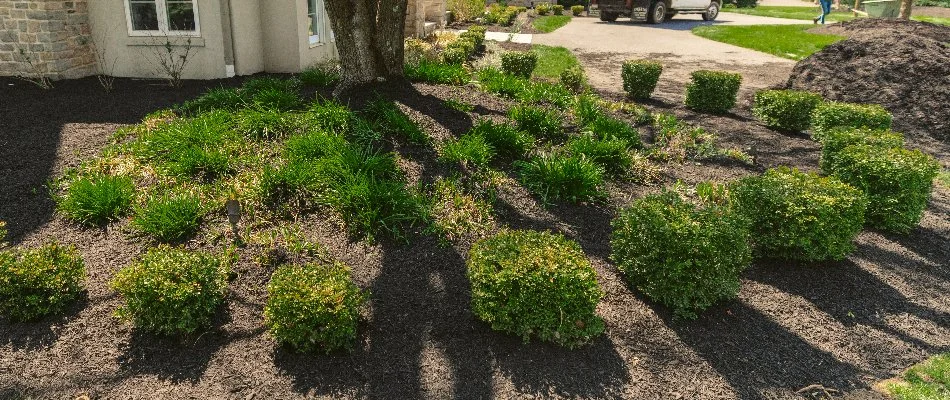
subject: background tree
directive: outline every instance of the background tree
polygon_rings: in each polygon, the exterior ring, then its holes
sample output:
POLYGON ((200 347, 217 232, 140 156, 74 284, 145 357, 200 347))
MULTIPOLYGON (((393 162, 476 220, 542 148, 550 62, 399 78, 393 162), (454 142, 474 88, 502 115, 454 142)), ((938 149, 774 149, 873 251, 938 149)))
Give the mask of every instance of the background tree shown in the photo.
POLYGON ((405 27, 407 0, 326 0, 326 9, 334 32, 341 63, 342 75, 340 90, 382 79, 402 76, 403 72, 404 44, 403 40, 405 27))
POLYGON ((899 12, 898 19, 906 20, 910 18, 912 10, 914 0, 901 0, 900 8, 899 12))

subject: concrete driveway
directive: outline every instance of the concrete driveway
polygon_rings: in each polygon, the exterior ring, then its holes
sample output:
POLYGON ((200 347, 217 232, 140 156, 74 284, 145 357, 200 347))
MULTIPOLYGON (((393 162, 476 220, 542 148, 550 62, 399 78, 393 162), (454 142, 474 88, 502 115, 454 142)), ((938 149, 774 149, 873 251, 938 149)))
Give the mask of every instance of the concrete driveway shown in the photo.
POLYGON ((715 69, 739 72, 744 76, 743 90, 754 90, 784 82, 796 62, 767 54, 698 37, 691 33, 692 28, 703 25, 803 24, 801 20, 780 19, 722 12, 716 21, 704 22, 699 15, 679 15, 660 25, 653 25, 631 21, 623 18, 613 23, 602 22, 596 17, 575 18, 567 25, 551 33, 534 35, 533 43, 566 47, 577 54, 589 77, 592 86, 603 91, 621 91, 620 66, 624 60, 635 58, 654 59, 664 63, 664 71, 655 96, 668 101, 682 101, 685 84, 689 81, 689 73, 699 69, 715 69))

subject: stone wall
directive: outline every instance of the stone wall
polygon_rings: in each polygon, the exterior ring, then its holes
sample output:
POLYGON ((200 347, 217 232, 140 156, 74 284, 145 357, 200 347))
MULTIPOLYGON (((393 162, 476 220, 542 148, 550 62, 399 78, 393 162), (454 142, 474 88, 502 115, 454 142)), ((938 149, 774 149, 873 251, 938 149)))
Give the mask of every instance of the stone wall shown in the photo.
POLYGON ((76 78, 95 74, 96 58, 92 46, 87 5, 87 0, 0 0, 0 75, 7 76, 47 77, 53 79, 76 78))
POLYGON ((436 29, 442 28, 445 24, 446 6, 446 0, 408 0, 407 5, 406 36, 412 36, 421 37, 427 35, 436 29))

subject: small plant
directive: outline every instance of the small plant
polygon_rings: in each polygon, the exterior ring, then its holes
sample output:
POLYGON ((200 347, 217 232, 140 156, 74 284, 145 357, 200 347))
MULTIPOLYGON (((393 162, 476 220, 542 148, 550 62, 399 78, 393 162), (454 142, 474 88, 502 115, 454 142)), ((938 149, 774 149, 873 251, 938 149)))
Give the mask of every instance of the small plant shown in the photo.
POLYGON ((492 207, 490 202, 485 199, 468 194, 463 190, 462 183, 457 179, 439 179, 434 186, 434 190, 431 196, 432 201, 429 212, 432 222, 432 229, 450 240, 458 240, 468 236, 483 237, 494 227, 495 222, 492 216, 492 207))
POLYGON ((934 158, 919 151, 900 148, 885 148, 863 144, 847 146, 836 155, 836 162, 826 166, 831 169, 822 171, 867 193, 869 202, 866 215, 866 222, 872 227, 887 231, 902 233, 908 232, 916 226, 922 217, 933 186, 933 181, 941 167, 934 158))
POLYGON ((425 144, 430 141, 430 137, 392 101, 388 101, 381 98, 377 98, 368 105, 366 113, 370 120, 382 132, 403 138, 411 143, 418 144, 425 144))
POLYGON ((280 111, 287 111, 296 110, 302 108, 304 104, 301 100, 296 89, 290 90, 278 88, 266 88, 255 92, 251 98, 251 102, 260 109, 264 109, 280 111))
POLYGON ((556 201, 566 201, 574 203, 598 200, 604 197, 602 190, 604 179, 604 171, 600 166, 583 157, 552 154, 541 154, 526 162, 517 162, 516 166, 519 170, 522 184, 530 191, 541 198, 542 202, 549 203, 556 201))
POLYGON ((536 4, 534 8, 536 13, 541 16, 547 15, 548 14, 552 11, 552 7, 550 3, 545 2, 541 2, 541 3, 536 4))
POLYGON ((145 206, 137 210, 131 224, 141 231, 162 242, 175 242, 183 240, 191 236, 198 230, 202 216, 202 207, 199 197, 190 194, 170 195, 166 194, 150 198, 145 206))
POLYGON ((258 77, 250 79, 244 82, 241 89, 246 94, 252 97, 261 92, 272 90, 283 92, 291 92, 295 93, 299 91, 300 81, 295 79, 286 79, 275 77, 266 76, 264 77, 258 77))
POLYGON ((469 81, 469 75, 465 68, 461 66, 461 62, 455 63, 439 63, 426 60, 422 60, 414 64, 406 64, 404 71, 406 78, 415 82, 423 82, 436 84, 455 85, 463 85, 469 81))
POLYGON ((547 140, 558 140, 564 137, 564 130, 562 126, 563 121, 561 115, 556 111, 534 106, 521 105, 509 109, 509 117, 515 122, 518 129, 527 133, 536 138, 547 140))
POLYGON ((692 81, 687 86, 687 91, 685 103, 687 107, 697 111, 721 114, 726 112, 733 108, 736 103, 738 91, 741 84, 742 78, 740 74, 721 71, 711 71, 701 70, 692 73, 692 81))
POLYGON ((484 12, 485 8, 485 2, 482 0, 448 0, 446 6, 448 11, 452 12, 453 20, 461 22, 467 22, 471 21, 484 12))
POLYGON ((821 141, 823 135, 834 128, 844 127, 861 128, 876 130, 886 130, 891 129, 892 115, 881 106, 872 104, 861 104, 834 102, 828 102, 820 105, 813 111, 812 120, 812 137, 816 140, 821 141))
POLYGON ((358 118, 355 113, 346 106, 339 103, 333 100, 318 100, 312 104, 307 112, 308 118, 308 123, 312 129, 323 130, 334 134, 345 135, 353 133, 358 118))
POLYGON ((534 82, 528 81, 523 91, 518 94, 516 98, 523 103, 530 104, 549 104, 558 107, 567 107, 572 103, 574 95, 568 89, 561 85, 555 83, 544 81, 540 81, 534 82))
POLYGON ((507 74, 523 78, 530 78, 538 63, 538 57, 536 53, 532 52, 519 52, 513 51, 502 54, 502 71, 507 74))
POLYGON ((944 399, 950 397, 950 353, 942 353, 934 356, 906 370, 899 379, 891 379, 884 381, 881 387, 896 400, 921 400, 944 399))
POLYGON ((662 64, 658 62, 645 60, 628 60, 623 63, 621 74, 624 90, 628 96, 634 99, 649 99, 655 89, 663 68, 662 64))
POLYGON ((835 179, 783 167, 769 170, 763 175, 743 179, 731 190, 743 214, 752 220, 752 239, 757 256, 784 258, 808 261, 841 260, 854 250, 853 240, 862 229, 867 202, 866 196, 860 191, 835 179))
POLYGON ((197 98, 186 102, 179 106, 177 110, 179 114, 193 116, 204 112, 208 112, 216 110, 232 111, 246 106, 249 102, 242 94, 241 90, 234 88, 216 88, 208 91, 197 98))
POLYGON ((5 241, 7 237, 8 233, 6 222, 0 220, 0 248, 2 248, 6 245, 5 241))
POLYGON ((899 148, 904 146, 904 138, 902 134, 887 130, 883 131, 864 128, 835 128, 821 136, 822 151, 820 164, 823 171, 833 171, 836 167, 838 154, 844 149, 853 145, 868 145, 885 149, 890 148, 899 148))
POLYGON ((219 256, 206 253, 161 246, 150 250, 137 261, 118 272, 111 285, 124 299, 124 304, 115 313, 122 319, 131 321, 138 328, 166 335, 187 334, 209 327, 215 312, 225 297, 228 277, 233 256, 229 254, 219 256))
POLYGON ((335 86, 341 79, 339 66, 333 63, 328 63, 326 64, 319 64, 310 67, 301 72, 298 76, 299 81, 305 84, 318 87, 326 87, 335 86))
POLYGON ((191 56, 195 54, 192 38, 188 38, 182 43, 173 44, 170 38, 166 38, 165 43, 161 46, 153 46, 151 51, 146 59, 152 62, 159 72, 168 82, 171 87, 180 88, 185 68, 191 60, 191 56))
POLYGON ((571 11, 573 16, 578 17, 576 16, 581 16, 585 10, 584 6, 580 5, 573 5, 575 6, 571 6, 571 11))
POLYGON ((640 148, 642 145, 638 131, 632 127, 625 121, 608 116, 605 114, 594 119, 585 125, 583 129, 592 133, 601 140, 619 140, 624 142, 629 148, 640 148))
POLYGON ((558 4, 552 6, 553 15, 559 15, 557 16, 563 15, 564 7, 563 5, 556 5, 558 4))
POLYGON ((770 128, 793 132, 801 132, 807 130, 811 125, 812 113, 823 101, 821 95, 812 92, 791 90, 764 90, 756 93, 754 100, 753 113, 757 118, 770 128))
POLYGON ((750 265, 749 222, 733 209, 723 189, 709 184, 697 185, 697 192, 702 194, 698 200, 687 199, 682 193, 670 190, 638 200, 620 214, 613 222, 612 259, 631 284, 648 297, 671 308, 676 316, 695 319, 697 313, 721 300, 734 298, 740 289, 740 273, 750 265))
POLYGON ((131 179, 126 177, 116 177, 101 175, 94 175, 80 178, 69 185, 64 196, 59 199, 59 209, 67 218, 75 222, 86 225, 102 225, 123 216, 131 207, 135 193, 135 188, 131 179))
POLYGON ((518 159, 522 157, 530 151, 534 145, 535 139, 529 134, 519 130, 509 124, 502 123, 496 124, 489 120, 485 119, 481 119, 476 121, 469 134, 483 137, 487 143, 491 146, 500 157, 511 159, 518 159))
POLYGON ((4 314, 14 321, 30 321, 63 312, 67 306, 78 298, 83 290, 82 283, 86 275, 84 263, 78 251, 73 247, 67 247, 54 243, 50 243, 39 248, 26 250, 0 250, 0 314, 4 314))
POLYGON ((560 75, 560 84, 574 93, 581 93, 586 86, 586 78, 583 69, 577 66, 563 70, 560 75))
POLYGON ((478 71, 478 80, 484 90, 490 93, 497 94, 504 97, 511 98, 516 98, 522 94, 530 84, 528 80, 511 75, 506 74, 494 68, 485 68, 478 71))
POLYGON ((606 173, 612 176, 621 176, 628 172, 631 166, 632 160, 629 146, 627 142, 619 139, 598 139, 587 135, 580 137, 571 139, 566 145, 572 155, 583 157, 602 167, 606 173))
POLYGON ((245 109, 234 114, 233 120, 236 131, 246 137, 254 139, 272 140, 292 135, 299 129, 298 121, 301 117, 295 114, 287 113, 278 110, 270 109, 245 109))
POLYGON ((287 265, 279 267, 273 274, 267 287, 268 297, 264 310, 265 325, 278 342, 285 344, 300 352, 311 352, 320 350, 328 354, 338 349, 351 349, 355 343, 360 309, 365 302, 367 296, 351 280, 348 267, 339 263, 298 266, 287 265))
POLYGON ((715 145, 716 136, 700 128, 694 128, 680 121, 673 114, 655 114, 653 126, 654 130, 654 144, 652 149, 652 155, 659 159, 681 163, 688 159, 700 159, 714 156, 719 153, 715 145))
POLYGON ((558 234, 533 231, 507 231, 475 243, 469 254, 467 275, 471 283, 473 314, 496 330, 520 336, 527 342, 531 337, 569 347, 574 347, 585 343, 604 332, 604 323, 595 313, 595 309, 602 296, 594 271, 579 245, 558 234))
POLYGON ((459 39, 471 41, 474 45, 475 50, 477 51, 482 48, 484 43, 485 37, 485 31, 482 26, 481 29, 477 29, 473 27, 467 31, 459 34, 459 39))
POLYGON ((468 134, 462 136, 458 139, 449 141, 444 144, 441 153, 441 157, 444 161, 452 163, 460 163, 467 166, 470 165, 477 168, 486 167, 495 154, 494 148, 487 141, 484 137, 479 135, 468 134))
POLYGON ((181 119, 159 126, 137 141, 131 144, 132 153, 140 159, 154 164, 160 172, 173 176, 202 178, 206 180, 213 180, 219 177, 233 172, 233 156, 236 146, 240 146, 241 139, 231 127, 230 115, 224 112, 203 113, 193 118, 181 119))

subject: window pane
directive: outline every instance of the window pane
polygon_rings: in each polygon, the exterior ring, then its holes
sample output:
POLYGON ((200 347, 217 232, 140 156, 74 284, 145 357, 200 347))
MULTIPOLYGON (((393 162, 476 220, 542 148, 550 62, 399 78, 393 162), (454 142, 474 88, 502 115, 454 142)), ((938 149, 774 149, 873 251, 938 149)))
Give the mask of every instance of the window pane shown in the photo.
POLYGON ((308 8, 308 14, 311 15, 315 14, 316 10, 316 0, 307 0, 308 8))
POLYGON ((144 30, 151 31, 158 30, 158 20, 157 16, 156 5, 154 1, 149 2, 133 1, 130 5, 131 18, 133 30, 144 30))
POLYGON ((191 1, 182 2, 174 1, 167 1, 166 4, 168 15, 169 30, 178 31, 192 31, 196 30, 194 7, 191 1))

